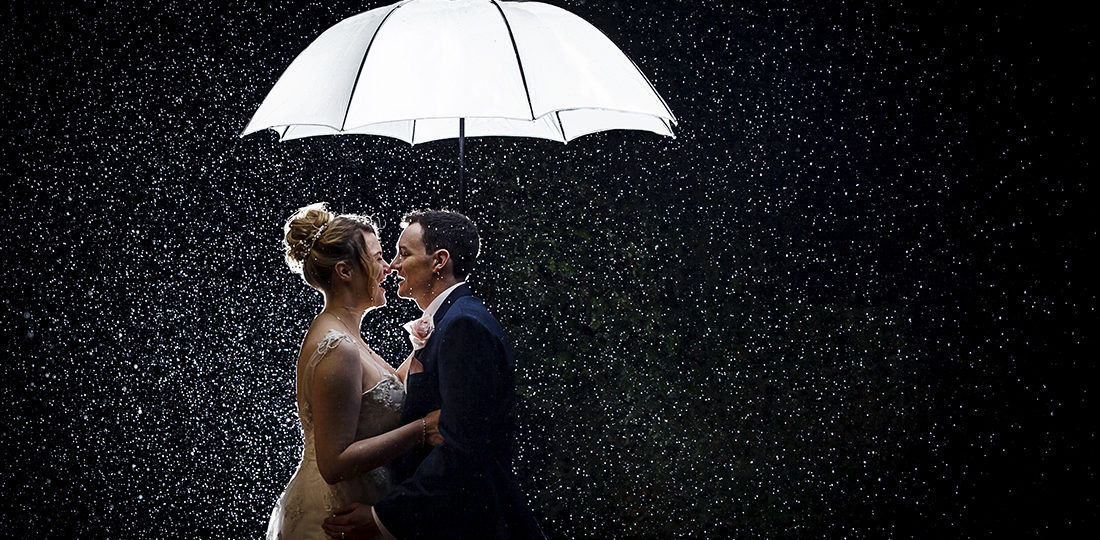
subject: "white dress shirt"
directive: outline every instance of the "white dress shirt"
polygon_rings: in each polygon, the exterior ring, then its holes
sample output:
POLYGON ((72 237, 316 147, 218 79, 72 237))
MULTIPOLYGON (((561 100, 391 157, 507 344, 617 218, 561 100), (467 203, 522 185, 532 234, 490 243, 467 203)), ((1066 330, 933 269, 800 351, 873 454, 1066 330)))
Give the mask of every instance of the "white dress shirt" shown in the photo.
POLYGON ((465 281, 460 281, 445 290, 433 299, 427 308, 423 310, 423 314, 422 318, 433 320, 434 324, 434 317, 439 308, 450 294, 453 291, 460 286, 465 284, 465 281))

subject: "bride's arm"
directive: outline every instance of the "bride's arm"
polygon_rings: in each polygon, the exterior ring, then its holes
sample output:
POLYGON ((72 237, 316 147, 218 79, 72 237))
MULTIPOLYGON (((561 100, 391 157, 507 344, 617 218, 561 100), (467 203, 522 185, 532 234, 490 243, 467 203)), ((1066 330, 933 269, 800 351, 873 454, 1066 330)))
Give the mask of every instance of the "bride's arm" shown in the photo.
POLYGON ((355 441, 362 398, 362 367, 356 351, 345 343, 327 353, 314 369, 310 394, 313 408, 314 436, 318 468, 325 481, 331 484, 351 478, 385 464, 425 441, 425 425, 428 443, 439 437, 436 422, 439 413, 433 413, 423 420, 419 419, 377 436, 355 441))
POLYGON ((399 367, 396 371, 396 375, 401 383, 407 387, 407 379, 408 375, 423 372, 423 365, 417 360, 413 354, 410 355, 399 367))

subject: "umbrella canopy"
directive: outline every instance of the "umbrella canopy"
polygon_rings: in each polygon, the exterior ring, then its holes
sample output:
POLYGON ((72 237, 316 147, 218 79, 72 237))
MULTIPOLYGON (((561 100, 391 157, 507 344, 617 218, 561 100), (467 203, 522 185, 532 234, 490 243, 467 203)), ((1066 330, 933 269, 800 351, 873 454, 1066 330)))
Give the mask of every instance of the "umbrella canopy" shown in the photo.
POLYGON ((568 11, 544 3, 489 0, 407 0, 347 18, 325 31, 291 63, 262 103, 241 136, 271 128, 284 140, 320 135, 365 134, 393 137, 414 144, 455 137, 500 136, 536 137, 566 142, 586 134, 613 129, 643 130, 671 137, 676 118, 640 70, 602 32, 568 11))

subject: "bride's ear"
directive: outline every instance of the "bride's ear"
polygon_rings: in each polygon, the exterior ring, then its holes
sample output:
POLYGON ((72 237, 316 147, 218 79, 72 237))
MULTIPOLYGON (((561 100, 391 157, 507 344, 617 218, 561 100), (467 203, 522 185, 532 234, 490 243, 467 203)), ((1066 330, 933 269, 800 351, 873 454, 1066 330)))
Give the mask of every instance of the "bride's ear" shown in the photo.
POLYGON ((351 266, 344 261, 338 261, 333 267, 333 274, 334 276, 346 281, 351 279, 351 266))

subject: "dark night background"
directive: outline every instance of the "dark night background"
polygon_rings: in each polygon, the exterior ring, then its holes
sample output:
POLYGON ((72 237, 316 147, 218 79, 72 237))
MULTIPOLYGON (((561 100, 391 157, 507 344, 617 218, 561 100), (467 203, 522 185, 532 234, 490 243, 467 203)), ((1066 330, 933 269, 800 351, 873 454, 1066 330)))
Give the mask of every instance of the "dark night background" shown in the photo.
MULTIPOLYGON (((675 140, 634 131, 594 134, 565 145, 530 139, 476 139, 467 143, 467 171, 474 179, 468 213, 480 224, 485 249, 471 284, 507 328, 516 347, 522 430, 516 469, 549 537, 930 537, 989 536, 1086 537, 1097 530, 1096 311, 1094 136, 1096 101, 1094 19, 1063 5, 1014 1, 983 8, 952 3, 654 2, 554 1, 602 29, 643 69, 680 119, 675 140)), ((382 245, 395 243, 402 211, 455 204, 457 143, 451 140, 410 147, 396 140, 352 136, 277 143, 273 132, 237 137, 284 67, 322 30, 379 2, 13 2, 4 10, 2 172, 3 329, 0 536, 257 538, 297 462, 301 442, 292 405, 296 347, 321 298, 287 270, 280 252, 281 225, 296 208, 317 201, 383 218, 382 245)), ((415 315, 413 304, 391 297, 389 308, 367 315, 363 336, 396 363, 408 346, 399 324, 415 315)))

